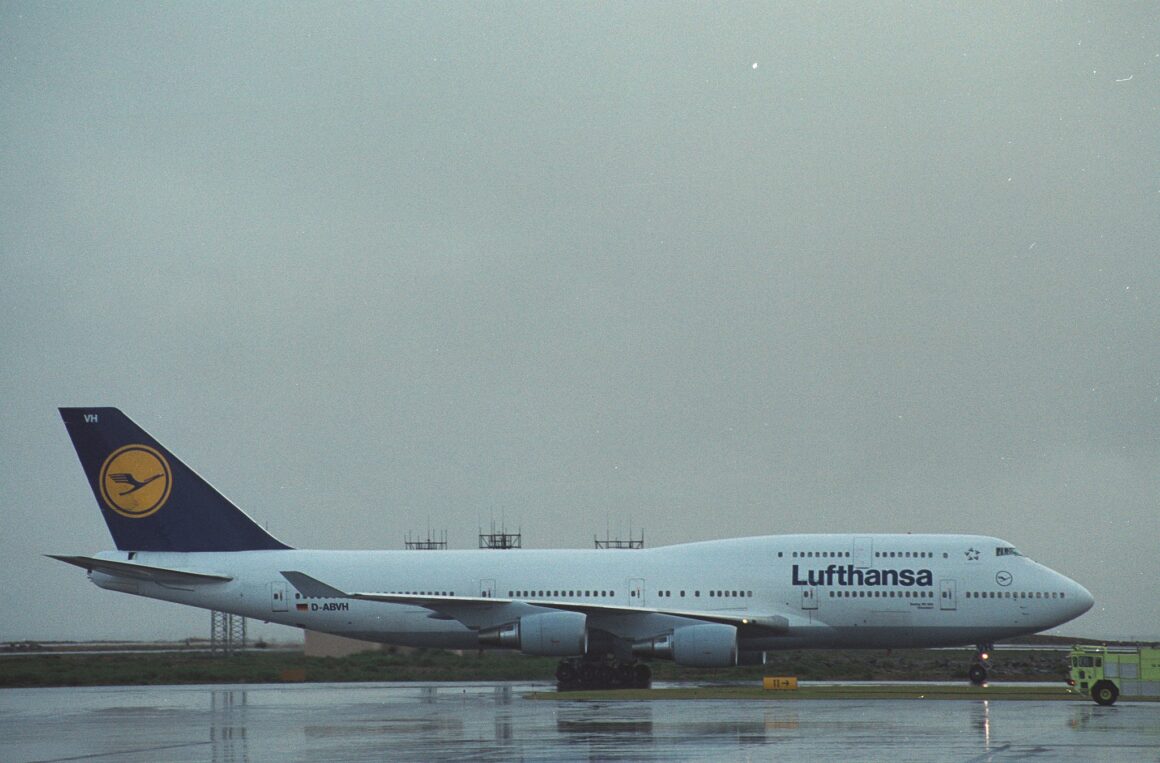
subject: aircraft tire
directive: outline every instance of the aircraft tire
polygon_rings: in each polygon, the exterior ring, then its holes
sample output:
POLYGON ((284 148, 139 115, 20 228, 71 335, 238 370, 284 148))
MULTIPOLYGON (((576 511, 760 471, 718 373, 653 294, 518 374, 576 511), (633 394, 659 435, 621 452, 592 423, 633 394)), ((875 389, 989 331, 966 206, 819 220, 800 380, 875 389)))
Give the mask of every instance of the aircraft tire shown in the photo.
POLYGON ((622 662, 618 660, 599 661, 577 658, 570 658, 559 661, 555 674, 558 691, 592 690, 630 688, 649 688, 651 684, 651 669, 646 665, 635 662, 622 662))
POLYGON ((1119 693, 1117 688, 1114 683, 1106 680, 1100 680, 1093 685, 1090 692, 1092 699, 1098 704, 1104 706, 1111 706, 1116 702, 1119 693))
POLYGON ((568 661, 564 660, 559 663, 555 674, 559 688, 566 688, 570 687, 576 683, 578 678, 576 669, 568 661))
POLYGON ((981 686, 985 684, 987 680, 987 671, 985 667, 977 663, 970 666, 968 672, 968 676, 971 683, 977 686, 981 686))

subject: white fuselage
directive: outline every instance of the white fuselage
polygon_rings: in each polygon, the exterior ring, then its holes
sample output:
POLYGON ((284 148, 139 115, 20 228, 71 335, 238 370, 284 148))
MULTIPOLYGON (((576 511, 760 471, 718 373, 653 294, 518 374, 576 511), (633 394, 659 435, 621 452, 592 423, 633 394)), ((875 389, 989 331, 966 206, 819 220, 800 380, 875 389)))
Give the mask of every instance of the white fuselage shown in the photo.
POLYGON ((289 550, 173 553, 116 551, 98 554, 100 559, 228 576, 226 582, 162 583, 92 572, 91 579, 101 587, 317 631, 399 645, 477 649, 479 628, 550 610, 547 601, 592 605, 588 629, 631 641, 651 638, 689 623, 688 613, 784 618, 789 627, 778 632, 742 631, 737 645, 746 652, 792 648, 944 646, 983 643, 1052 628, 1091 608, 1092 596, 1078 583, 1021 555, 1001 539, 975 535, 824 535, 768 536, 692 543, 642 550, 372 551, 289 550), (469 624, 415 605, 344 598, 306 597, 287 581, 284 571, 300 572, 344 592, 497 599, 495 607, 477 607, 469 624))

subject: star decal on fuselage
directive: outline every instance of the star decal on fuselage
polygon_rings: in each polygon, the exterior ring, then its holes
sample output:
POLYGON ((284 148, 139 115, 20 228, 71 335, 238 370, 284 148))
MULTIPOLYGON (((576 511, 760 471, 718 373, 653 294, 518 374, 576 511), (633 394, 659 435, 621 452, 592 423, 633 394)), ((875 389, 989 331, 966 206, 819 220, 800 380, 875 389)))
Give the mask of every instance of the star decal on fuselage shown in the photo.
POLYGON ((980 551, 972 547, 965 552, 966 559, 969 561, 978 561, 980 557, 980 551))

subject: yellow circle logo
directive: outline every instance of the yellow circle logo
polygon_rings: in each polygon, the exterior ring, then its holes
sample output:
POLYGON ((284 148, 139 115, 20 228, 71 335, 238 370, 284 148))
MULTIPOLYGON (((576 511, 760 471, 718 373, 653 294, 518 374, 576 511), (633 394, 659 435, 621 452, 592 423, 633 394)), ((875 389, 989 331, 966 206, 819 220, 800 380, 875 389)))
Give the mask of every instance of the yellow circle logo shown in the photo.
POLYGON ((170 496, 172 479, 169 465, 163 456, 154 449, 143 445, 127 445, 116 450, 105 461, 100 474, 100 486, 103 499, 110 508, 120 515, 131 518, 141 518, 150 516, 163 507, 170 496))

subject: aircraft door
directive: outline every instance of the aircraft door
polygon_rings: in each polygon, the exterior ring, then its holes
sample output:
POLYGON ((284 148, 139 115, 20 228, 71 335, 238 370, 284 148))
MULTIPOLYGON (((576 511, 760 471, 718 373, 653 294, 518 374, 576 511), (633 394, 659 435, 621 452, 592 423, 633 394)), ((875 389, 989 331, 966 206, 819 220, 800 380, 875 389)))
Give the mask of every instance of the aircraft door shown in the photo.
POLYGON ((802 610, 818 610, 817 589, 812 586, 802 588, 802 610))
POLYGON ((629 595, 628 604, 631 606, 637 606, 641 607, 646 606, 646 598, 645 579, 633 578, 628 581, 628 587, 629 595))
POLYGON ((951 579, 944 579, 939 581, 940 591, 940 610, 957 610, 956 585, 956 581, 951 579))
POLYGON ((288 595, 287 584, 284 582, 270 582, 271 608, 271 612, 283 612, 288 611, 288 595))
POLYGON ((495 579, 481 579, 479 582, 480 597, 485 598, 494 598, 495 594, 495 579))
POLYGON ((854 567, 859 569, 872 567, 872 547, 873 539, 870 537, 855 537, 853 548, 853 563, 854 567))

